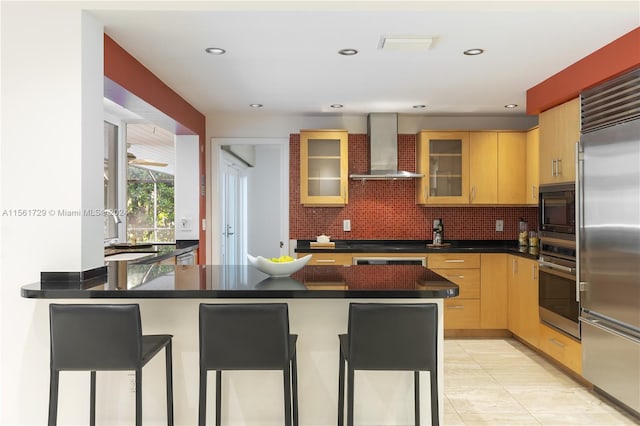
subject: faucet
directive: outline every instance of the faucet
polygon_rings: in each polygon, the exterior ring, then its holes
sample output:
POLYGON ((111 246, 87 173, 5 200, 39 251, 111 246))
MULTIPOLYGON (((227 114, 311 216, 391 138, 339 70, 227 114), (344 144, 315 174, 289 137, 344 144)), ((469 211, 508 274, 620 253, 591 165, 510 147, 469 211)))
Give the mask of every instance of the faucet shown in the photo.
POLYGON ((122 221, 119 217, 113 210, 109 209, 110 210, 105 210, 112 216, 114 220, 115 224, 119 224, 123 222, 122 221))

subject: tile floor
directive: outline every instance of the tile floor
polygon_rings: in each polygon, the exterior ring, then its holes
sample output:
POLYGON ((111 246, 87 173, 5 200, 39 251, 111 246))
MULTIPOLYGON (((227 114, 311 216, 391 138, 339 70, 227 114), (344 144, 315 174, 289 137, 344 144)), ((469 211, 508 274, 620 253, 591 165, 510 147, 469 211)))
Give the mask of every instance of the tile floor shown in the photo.
POLYGON ((629 425, 640 425, 640 419, 633 418, 568 376, 540 355, 513 339, 446 339, 444 349, 445 396, 443 425, 509 425, 518 426, 541 425, 574 425, 578 426, 597 425, 606 426, 629 425))

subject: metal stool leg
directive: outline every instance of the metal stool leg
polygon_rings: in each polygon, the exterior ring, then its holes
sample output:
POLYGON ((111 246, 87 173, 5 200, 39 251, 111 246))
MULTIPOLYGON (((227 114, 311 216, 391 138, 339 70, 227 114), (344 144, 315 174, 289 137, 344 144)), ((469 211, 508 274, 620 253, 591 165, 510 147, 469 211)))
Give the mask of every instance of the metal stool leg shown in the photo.
POLYGON ((298 398, 297 375, 297 360, 296 353, 294 353, 291 362, 291 371, 292 369, 291 375, 292 379, 293 407, 293 422, 294 426, 299 426, 298 402, 298 398))
POLYGON ((136 413, 136 426, 142 426, 142 368, 138 368, 135 373, 136 385, 136 409, 135 407, 136 413))
POLYGON ((420 426, 420 406, 419 385, 419 376, 420 372, 418 371, 414 371, 414 389, 415 403, 414 401, 415 409, 415 416, 414 423, 415 421, 415 426, 420 426))
POLYGON ((96 371, 91 371, 90 376, 90 426, 95 426, 96 398, 96 371))
POLYGON ((431 401, 431 418, 432 426, 439 426, 439 413, 438 394, 438 390, 437 371, 429 371, 431 387, 430 385, 431 401))
POLYGON ((57 417, 58 395, 59 371, 52 369, 50 371, 50 386, 49 407, 48 422, 48 426, 57 426, 57 417))
POLYGON ((200 370, 199 400, 199 418, 198 422, 199 426, 205 426, 206 422, 206 407, 207 375, 207 371, 201 367, 200 370))
POLYGON ((292 422, 291 393, 291 381, 290 368, 288 365, 287 368, 283 369, 284 393, 284 410, 285 426, 292 426, 292 422))
POLYGON ((344 426, 344 387, 345 361, 341 348, 340 351, 339 376, 338 402, 338 426, 344 426))
POLYGON ((166 364, 166 375, 167 409, 167 426, 174 426, 173 396, 172 364, 172 344, 171 339, 165 348, 166 364))
POLYGON ((354 426, 354 370, 349 364, 347 368, 348 373, 347 380, 347 426, 354 426))
POLYGON ((216 374, 216 426, 221 426, 221 404, 222 384, 222 371, 217 369, 216 374))

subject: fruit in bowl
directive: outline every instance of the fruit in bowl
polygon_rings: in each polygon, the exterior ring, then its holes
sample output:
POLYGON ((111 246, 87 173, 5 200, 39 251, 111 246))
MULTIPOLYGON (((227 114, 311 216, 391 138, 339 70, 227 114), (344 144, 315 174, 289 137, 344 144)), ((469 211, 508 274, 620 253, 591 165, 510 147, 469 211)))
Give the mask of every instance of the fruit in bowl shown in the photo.
POLYGON ((282 256, 278 258, 267 258, 260 256, 255 257, 251 255, 248 255, 248 259, 251 265, 255 267, 262 272, 273 277, 286 277, 301 269, 311 259, 312 255, 310 254, 301 258, 295 259, 289 256, 282 256))

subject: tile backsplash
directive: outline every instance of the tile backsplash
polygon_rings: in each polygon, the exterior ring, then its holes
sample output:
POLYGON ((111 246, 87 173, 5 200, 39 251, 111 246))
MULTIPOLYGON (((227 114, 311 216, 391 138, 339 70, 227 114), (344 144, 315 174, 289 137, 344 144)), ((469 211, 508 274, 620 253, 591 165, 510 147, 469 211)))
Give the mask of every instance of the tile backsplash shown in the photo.
MULTIPOLYGON (((516 240, 518 236, 518 226, 521 218, 528 222, 530 231, 537 228, 538 207, 427 207, 415 205, 416 180, 379 181, 349 181, 349 204, 342 208, 330 207, 305 207, 300 204, 300 157, 299 134, 290 134, 290 239, 312 239, 321 234, 331 235, 332 239, 371 240, 385 239, 428 240, 432 238, 433 219, 443 218, 445 240, 516 240), (504 220, 504 232, 495 232, 495 221, 504 220), (343 219, 351 220, 351 232, 343 231, 343 219)), ((368 173, 368 142, 366 134, 349 134, 349 173, 368 173)), ((398 138, 398 166, 400 170, 415 171, 415 135, 401 134, 398 138)))

